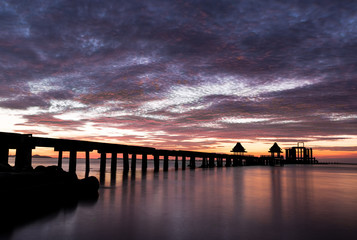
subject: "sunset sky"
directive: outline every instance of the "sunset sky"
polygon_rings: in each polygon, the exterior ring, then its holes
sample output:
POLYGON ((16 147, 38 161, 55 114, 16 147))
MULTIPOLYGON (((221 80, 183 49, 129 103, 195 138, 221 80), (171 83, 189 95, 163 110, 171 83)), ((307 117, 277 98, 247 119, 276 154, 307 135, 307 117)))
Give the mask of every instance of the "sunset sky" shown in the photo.
POLYGON ((180 1, 152 1, 49 0, 13 1, 1 0, 0 5, 0 131, 7 132, 30 133, 36 136, 77 139, 154 147, 159 149, 192 150, 212 152, 229 152, 239 140, 250 154, 265 154, 275 141, 284 149, 293 146, 299 141, 312 148, 319 159, 338 158, 357 159, 357 2, 349 0, 243 1, 180 1))

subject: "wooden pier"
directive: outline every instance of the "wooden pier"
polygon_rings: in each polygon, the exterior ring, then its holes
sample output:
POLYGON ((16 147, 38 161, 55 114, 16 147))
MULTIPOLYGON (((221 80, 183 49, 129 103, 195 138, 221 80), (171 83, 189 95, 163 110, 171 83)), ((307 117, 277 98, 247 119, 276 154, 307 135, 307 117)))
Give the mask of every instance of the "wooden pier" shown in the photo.
MULTIPOLYGON (((179 170, 179 158, 182 162, 181 169, 184 170, 188 167, 192 169, 199 167, 203 168, 241 166, 246 165, 273 165, 277 163, 283 163, 284 159, 280 154, 280 147, 277 156, 274 155, 277 147, 275 145, 270 149, 272 152, 271 156, 264 156, 256 157, 251 155, 211 153, 191 151, 171 150, 164 150, 146 147, 86 141, 35 137, 30 134, 26 134, 8 133, 0 132, 0 164, 8 165, 9 149, 16 149, 15 164, 15 170, 21 171, 23 170, 32 169, 32 150, 38 147, 48 147, 53 149, 58 152, 58 159, 57 166, 62 167, 63 152, 69 152, 69 172, 76 173, 77 157, 77 152, 85 152, 85 175, 88 176, 90 167, 90 152, 96 150, 100 155, 100 174, 104 176, 107 162, 107 157, 110 157, 111 173, 115 175, 117 168, 118 154, 122 154, 123 168, 124 173, 130 172, 135 173, 137 168, 137 155, 141 156, 142 161, 141 168, 142 172, 146 172, 147 168, 148 156, 150 155, 154 162, 154 172, 160 171, 160 161, 163 161, 163 171, 169 171, 169 157, 175 157, 175 170, 179 170), (201 165, 196 167, 196 160, 201 161, 201 165)), ((238 151, 245 152, 244 148, 238 151)))

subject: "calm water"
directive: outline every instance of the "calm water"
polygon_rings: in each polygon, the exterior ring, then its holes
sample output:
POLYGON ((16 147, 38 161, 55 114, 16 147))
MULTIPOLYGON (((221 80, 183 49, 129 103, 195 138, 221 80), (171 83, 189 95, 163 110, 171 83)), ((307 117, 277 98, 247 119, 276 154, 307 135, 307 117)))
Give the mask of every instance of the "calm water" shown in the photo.
MULTIPOLYGON (((111 179, 109 169, 101 188, 99 200, 93 204, 80 203, 74 209, 66 209, 48 217, 16 229, 11 235, 7 236, 8 239, 159 239, 357 239, 357 166, 296 166, 274 167, 260 166, 187 170, 173 170, 173 162, 170 162, 170 172, 153 173, 151 169, 144 177, 139 171, 134 175, 122 176, 120 169, 115 179, 111 179)), ((98 176, 98 162, 92 165, 91 175, 98 176)), ((81 160, 78 165, 79 176, 83 176, 84 167, 81 160)), ((136 164, 140 170, 140 161, 136 164)))

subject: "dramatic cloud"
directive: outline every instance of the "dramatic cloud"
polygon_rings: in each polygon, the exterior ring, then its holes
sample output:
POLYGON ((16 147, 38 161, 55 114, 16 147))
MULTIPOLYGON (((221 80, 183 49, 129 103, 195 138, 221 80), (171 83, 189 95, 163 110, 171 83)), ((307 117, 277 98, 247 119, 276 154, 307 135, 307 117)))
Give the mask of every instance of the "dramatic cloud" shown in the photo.
MULTIPOLYGON (((349 136, 355 141, 357 134, 357 16, 357 3, 348 0, 294 1, 186 1, 182 0, 170 1, 149 0, 145 1, 106 1, 86 0, 81 1, 59 0, 9 1, 0 1, 0 110, 10 112, 1 116, 4 122, 11 114, 11 119, 17 118, 13 125, 3 124, 1 131, 34 132, 56 137, 65 137, 64 130, 69 137, 156 146, 167 148, 204 149, 211 151, 228 150, 235 141, 253 142, 258 141, 268 142, 277 141, 288 144, 303 140, 323 149, 317 141, 343 141, 340 136, 349 136)), ((353 152, 357 143, 337 147, 353 152)))

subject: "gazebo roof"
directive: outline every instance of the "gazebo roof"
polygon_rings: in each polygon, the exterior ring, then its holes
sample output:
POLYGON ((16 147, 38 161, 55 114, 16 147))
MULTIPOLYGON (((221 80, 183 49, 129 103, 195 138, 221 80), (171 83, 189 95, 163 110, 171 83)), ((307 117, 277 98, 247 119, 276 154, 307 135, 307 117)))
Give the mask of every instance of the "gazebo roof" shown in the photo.
POLYGON ((237 143, 233 149, 232 148, 231 152, 246 152, 245 148, 242 146, 240 142, 237 142, 237 143))
POLYGON ((278 145, 276 142, 275 142, 271 148, 270 147, 269 152, 280 152, 281 154, 282 150, 278 145))

